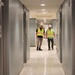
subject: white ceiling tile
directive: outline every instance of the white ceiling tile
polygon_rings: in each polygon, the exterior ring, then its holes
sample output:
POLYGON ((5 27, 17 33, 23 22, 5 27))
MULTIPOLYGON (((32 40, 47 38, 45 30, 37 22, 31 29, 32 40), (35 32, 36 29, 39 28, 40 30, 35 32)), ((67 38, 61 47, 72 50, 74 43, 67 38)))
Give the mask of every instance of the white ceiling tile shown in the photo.
POLYGON ((38 19, 45 17, 43 18, 54 19, 56 18, 56 13, 58 10, 60 6, 64 0, 21 0, 22 3, 27 7, 30 12, 30 16, 36 18, 40 18, 38 19), (42 9, 45 9, 47 13, 46 14, 42 14, 42 9), (43 4, 44 2, 45 6, 41 6, 41 4, 43 4))

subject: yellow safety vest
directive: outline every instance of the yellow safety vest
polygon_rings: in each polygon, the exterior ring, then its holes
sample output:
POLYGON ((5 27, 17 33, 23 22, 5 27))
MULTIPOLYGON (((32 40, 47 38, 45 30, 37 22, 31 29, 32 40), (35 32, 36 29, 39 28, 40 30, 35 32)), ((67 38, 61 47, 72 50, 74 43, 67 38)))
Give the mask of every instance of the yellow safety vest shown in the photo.
POLYGON ((43 36, 44 34, 44 29, 40 30, 40 28, 38 28, 38 31, 37 36, 43 36))
POLYGON ((47 38, 54 38, 54 30, 53 29, 49 30, 48 28, 47 33, 47 38))

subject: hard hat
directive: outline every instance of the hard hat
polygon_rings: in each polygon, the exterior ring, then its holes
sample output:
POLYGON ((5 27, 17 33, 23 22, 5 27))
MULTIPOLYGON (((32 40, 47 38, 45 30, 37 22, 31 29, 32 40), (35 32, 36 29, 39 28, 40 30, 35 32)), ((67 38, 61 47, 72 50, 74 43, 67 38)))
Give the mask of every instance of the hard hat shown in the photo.
POLYGON ((41 25, 43 25, 42 21, 40 24, 41 25))
POLYGON ((49 25, 49 27, 52 27, 52 25, 49 25))
POLYGON ((41 22, 40 27, 43 27, 43 23, 42 24, 41 22))

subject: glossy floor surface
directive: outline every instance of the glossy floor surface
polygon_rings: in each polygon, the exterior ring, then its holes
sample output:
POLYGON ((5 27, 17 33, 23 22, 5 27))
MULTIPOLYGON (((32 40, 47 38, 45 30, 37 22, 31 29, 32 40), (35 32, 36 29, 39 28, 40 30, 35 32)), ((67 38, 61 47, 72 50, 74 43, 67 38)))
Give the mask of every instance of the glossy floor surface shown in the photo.
POLYGON ((30 48, 31 52, 30 53, 30 58, 28 62, 29 63, 24 64, 24 67, 20 75, 65 75, 63 70, 62 67, 62 63, 61 65, 59 61, 56 52, 57 54, 56 48, 54 45, 54 50, 50 50, 50 52, 47 48, 47 44, 45 39, 43 42, 42 49, 44 50, 40 51, 36 51, 36 48, 34 47, 30 48))

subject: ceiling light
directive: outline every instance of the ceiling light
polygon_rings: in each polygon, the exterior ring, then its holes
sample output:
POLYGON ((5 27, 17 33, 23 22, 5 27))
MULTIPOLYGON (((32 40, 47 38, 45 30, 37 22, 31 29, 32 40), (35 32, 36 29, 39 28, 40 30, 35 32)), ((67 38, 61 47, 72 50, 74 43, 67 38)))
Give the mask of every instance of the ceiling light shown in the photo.
POLYGON ((42 11, 45 11, 45 9, 42 9, 42 11))
POLYGON ((43 12, 43 14, 46 14, 46 12, 43 12))
POLYGON ((45 4, 41 4, 41 6, 45 6, 45 4))

